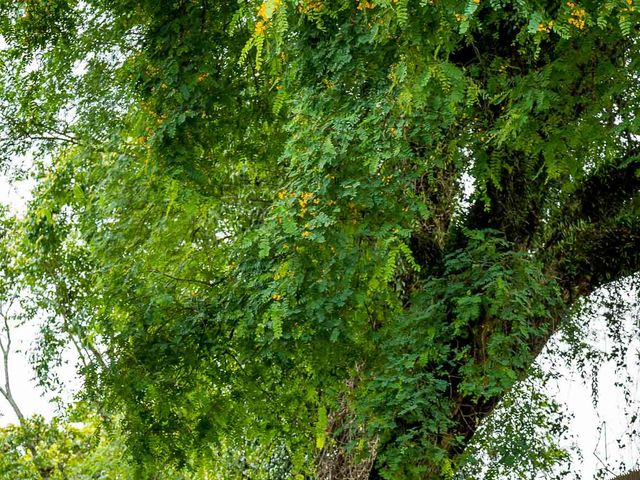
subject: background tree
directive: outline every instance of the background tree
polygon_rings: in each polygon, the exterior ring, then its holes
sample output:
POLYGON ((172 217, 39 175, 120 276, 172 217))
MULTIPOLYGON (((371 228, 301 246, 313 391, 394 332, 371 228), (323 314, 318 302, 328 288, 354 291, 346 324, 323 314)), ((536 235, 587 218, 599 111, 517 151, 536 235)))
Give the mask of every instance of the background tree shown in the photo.
POLYGON ((16 329, 25 322, 34 319, 29 315, 38 310, 30 309, 26 290, 23 259, 20 249, 21 224, 3 208, 0 212, 0 350, 2 357, 2 383, 0 387, 0 394, 10 407, 17 420, 16 424, 0 428, 0 478, 9 480, 91 478, 132 478, 133 469, 129 466, 122 445, 115 438, 108 441, 94 433, 95 427, 87 423, 82 427, 74 427, 60 419, 46 421, 38 415, 26 416, 21 409, 19 400, 14 396, 11 386, 16 380, 12 362, 16 353, 14 335, 16 329))
POLYGON ((636 275, 639 267, 638 165, 638 14, 634 1, 579 2, 485 0, 453 1, 264 1, 81 2, 59 1, 1 2, 4 70, 0 104, 6 154, 41 153, 40 180, 31 209, 29 231, 33 286, 52 293, 52 318, 65 319, 45 345, 54 345, 72 331, 80 332, 96 387, 88 393, 106 410, 122 410, 131 448, 146 461, 188 463, 192 455, 231 452, 264 460, 241 469, 269 471, 269 461, 284 467, 282 476, 314 476, 330 471, 334 478, 447 478, 466 468, 477 431, 517 382, 535 373, 534 361, 550 337, 569 321, 575 308, 597 288, 636 275))

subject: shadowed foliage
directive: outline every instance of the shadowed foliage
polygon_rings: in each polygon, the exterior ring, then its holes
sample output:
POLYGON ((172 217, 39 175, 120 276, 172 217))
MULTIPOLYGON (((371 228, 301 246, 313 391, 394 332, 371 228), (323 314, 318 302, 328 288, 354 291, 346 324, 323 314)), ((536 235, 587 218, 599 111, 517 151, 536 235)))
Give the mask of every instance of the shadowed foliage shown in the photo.
MULTIPOLYGON (((640 268, 638 14, 635 1, 446 0, 370 0, 114 1, 0 1, 0 33, 8 46, 1 50, 0 139, 6 157, 29 152, 35 159, 38 182, 24 227, 25 277, 46 315, 38 369, 44 380, 67 339, 75 339, 87 381, 85 396, 105 412, 120 412, 130 448, 143 465, 169 464, 192 469, 208 458, 223 478, 454 478, 491 439, 481 428, 500 416, 499 404, 517 406, 512 392, 541 375, 534 362, 550 338, 570 320, 576 307, 599 288, 634 277, 640 268)), ((544 472, 567 457, 542 431, 558 408, 539 392, 541 379, 526 401, 532 401, 530 452, 518 459, 504 443, 498 458, 544 472)), ((512 444, 526 453, 527 439, 514 435, 512 444)))

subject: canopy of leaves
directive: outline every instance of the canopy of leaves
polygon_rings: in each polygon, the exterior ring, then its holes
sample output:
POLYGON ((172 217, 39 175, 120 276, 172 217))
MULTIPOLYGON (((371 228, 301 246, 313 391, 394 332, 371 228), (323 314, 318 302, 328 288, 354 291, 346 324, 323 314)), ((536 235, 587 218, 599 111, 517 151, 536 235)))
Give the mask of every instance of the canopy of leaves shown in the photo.
MULTIPOLYGON (((0 139, 5 156, 32 155, 40 177, 25 225, 26 278, 48 318, 40 351, 40 372, 46 380, 49 366, 69 337, 75 339, 89 380, 86 395, 106 411, 121 411, 130 447, 143 462, 192 465, 196 458, 214 458, 224 479, 250 471, 254 478, 447 478, 472 467, 467 450, 480 426, 517 382, 534 373, 533 362, 551 335, 565 323, 577 301, 607 283, 635 274, 640 267, 638 41, 639 4, 627 1, 457 0, 369 0, 115 1, 1 1, 0 139)), ((535 437, 542 453, 526 468, 546 468, 564 455, 535 437)), ((555 410, 539 395, 531 401, 552 416, 555 410)), ((500 476, 498 467, 483 478, 500 476)))

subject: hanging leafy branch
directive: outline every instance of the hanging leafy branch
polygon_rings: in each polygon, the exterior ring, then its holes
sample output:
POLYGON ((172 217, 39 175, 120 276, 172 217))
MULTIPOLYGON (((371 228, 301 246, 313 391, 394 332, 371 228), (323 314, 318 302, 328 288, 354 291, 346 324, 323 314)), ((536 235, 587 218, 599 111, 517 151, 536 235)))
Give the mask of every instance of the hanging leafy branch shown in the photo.
MULTIPOLYGON (((496 453, 501 462, 516 461, 508 452, 525 451, 486 435, 508 405, 517 410, 514 396, 536 371, 533 363, 552 335, 570 323, 575 307, 599 288, 637 274, 640 267, 638 197, 638 6, 633 0, 597 2, 478 0, 465 1, 359 0, 112 2, 0 2, 3 71, 0 92, 0 126, 7 155, 32 152, 38 181, 25 230, 31 288, 43 293, 43 308, 49 312, 41 368, 44 374, 62 338, 71 332, 86 355, 87 396, 106 411, 121 411, 129 447, 145 466, 170 463, 193 469, 208 455, 228 479, 243 471, 255 478, 305 478, 331 473, 334 478, 451 478, 460 472, 481 472, 469 448, 496 453)), ((559 432, 557 410, 533 389, 527 398, 532 404, 532 433, 559 432)), ((524 458, 518 468, 544 470, 567 457, 549 441, 535 437, 529 445, 541 454, 524 458)), ((505 466, 486 467, 498 477, 505 466)))

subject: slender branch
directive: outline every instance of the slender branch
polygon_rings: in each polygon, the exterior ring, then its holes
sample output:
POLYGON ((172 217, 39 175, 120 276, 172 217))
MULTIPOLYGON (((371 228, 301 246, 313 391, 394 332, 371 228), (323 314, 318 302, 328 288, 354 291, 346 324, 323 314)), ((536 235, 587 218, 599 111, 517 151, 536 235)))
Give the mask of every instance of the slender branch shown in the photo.
POLYGON ((221 284, 224 280, 224 277, 214 282, 209 282, 201 280, 195 279, 190 279, 178 277, 156 269, 151 269, 152 273, 158 274, 179 282, 194 283, 203 285, 208 287, 213 288, 221 284))
POLYGON ((0 392, 8 402, 16 415, 21 424, 24 423, 24 416, 13 396, 10 383, 10 375, 9 360, 11 349, 12 339, 8 313, 14 302, 15 298, 12 297, 5 309, 0 309, 0 316, 3 321, 3 327, 6 339, 6 343, 2 342, 2 351, 4 375, 4 386, 0 387, 0 392))
POLYGON ((70 306, 71 302, 69 290, 63 282, 61 288, 59 283, 56 287, 56 289, 62 297, 62 302, 59 303, 63 320, 65 330, 69 335, 79 352, 81 347, 85 351, 89 351, 104 370, 107 365, 102 355, 95 346, 92 341, 88 340, 80 335, 76 334, 75 329, 72 325, 73 314, 70 306))
MULTIPOLYGON (((240 369, 241 371, 246 377, 251 379, 251 378, 247 372, 242 364, 233 353, 228 348, 225 352, 227 355, 231 357, 240 369)), ((269 392, 266 391, 259 383, 255 382, 254 381, 255 386, 263 393, 268 396, 270 396, 269 392)))

